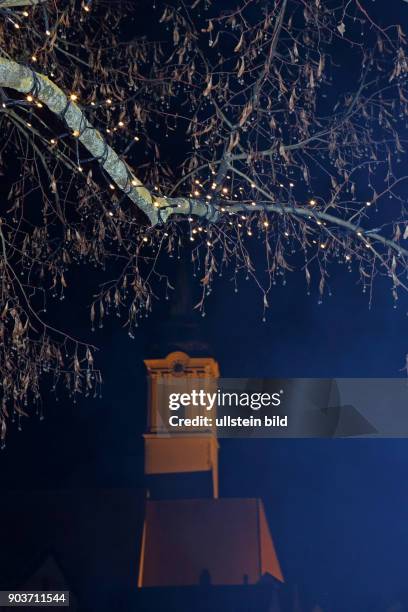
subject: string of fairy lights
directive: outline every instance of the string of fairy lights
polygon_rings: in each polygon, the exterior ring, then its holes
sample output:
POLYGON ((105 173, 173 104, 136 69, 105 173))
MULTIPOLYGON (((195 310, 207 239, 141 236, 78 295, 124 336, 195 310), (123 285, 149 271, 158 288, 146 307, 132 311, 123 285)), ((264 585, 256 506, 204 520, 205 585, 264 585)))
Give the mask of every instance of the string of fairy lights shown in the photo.
MULTIPOLYGON (((80 159, 78 145, 76 146, 77 156, 77 168, 79 172, 83 172, 83 164, 96 161, 100 163, 102 167, 106 160, 108 151, 108 144, 104 141, 104 152, 99 156, 93 156, 86 158, 80 159)), ((25 98, 27 102, 39 108, 43 108, 43 104, 36 99, 39 92, 40 85, 36 71, 32 69, 33 84, 32 88, 25 98)), ((97 128, 90 127, 82 116, 81 121, 82 125, 71 133, 60 134, 58 138, 50 138, 50 144, 55 144, 60 140, 67 136, 71 135, 75 138, 79 138, 86 130, 97 128)), ((236 215, 223 206, 212 205, 208 202, 204 202, 208 209, 208 220, 212 220, 211 219, 217 209, 224 213, 229 212, 230 217, 236 215)), ((78 99, 78 94, 72 93, 69 96, 65 107, 59 116, 63 121, 71 103, 77 103, 78 99)), ((194 191, 189 193, 189 198, 200 198, 201 192, 198 188, 204 188, 203 183, 198 179, 194 179, 194 191)), ((128 176, 128 180, 123 190, 123 199, 128 195, 131 187, 137 185, 136 181, 132 178, 129 170, 128 176)), ((2 107, 6 108, 9 106, 21 104, 21 100, 3 99, 2 107)), ((224 198, 229 202, 229 187, 223 186, 220 194, 220 198, 224 198)), ((204 230, 200 226, 191 230, 190 235, 190 239, 194 242, 194 235, 204 230)), ((327 224, 319 220, 310 215, 309 220, 315 220, 318 226, 324 226, 327 224)), ((263 227, 267 229, 271 223, 265 218, 262 223, 263 227)), ((192 216, 192 209, 190 209, 188 217, 189 222, 195 222, 192 216)), ((317 203, 313 197, 309 202, 310 207, 314 207, 317 203)), ((326 242, 319 242, 321 250, 326 248, 326 242)), ((213 196, 207 193, 205 196, 206 200, 210 201, 213 196)), ((217 184, 213 181, 211 185, 212 190, 217 189, 217 184)), ((108 187, 113 191, 115 187, 111 182, 108 187)), ((255 207, 259 205, 253 200, 250 205, 255 207)), ((240 198, 238 193, 232 194, 235 199, 240 198)), ((252 236, 252 230, 248 229, 247 236, 252 236)), ((119 203, 113 203, 114 208, 119 208, 119 203)), ((358 230, 357 235, 362 238, 362 232, 358 230)), ((107 106, 111 104, 109 97, 106 101, 107 106)), ((123 127, 124 123, 120 121, 117 126, 123 127)), ((140 141, 139 136, 135 136, 133 140, 140 141)), ((294 187, 294 182, 289 184, 290 189, 294 187)), ((256 188, 255 184, 251 182, 251 188, 256 188)), ((370 248, 370 243, 366 240, 366 246, 370 248)), ((268 208, 266 204, 263 211, 267 212, 268 208)), ((241 220, 247 220, 247 218, 241 215, 241 220)), ((371 206, 371 202, 366 202, 367 207, 371 206)), ((230 180, 231 176, 227 174, 226 179, 230 180)), ((155 186, 153 190, 157 191, 159 187, 155 186)), ((243 191, 243 187, 239 186, 239 191, 243 191)), ((346 260, 350 261, 350 256, 346 256, 346 260)), ((211 244, 208 240, 206 245, 211 246, 211 244)), ((284 186, 281 182, 279 187, 283 188, 284 186)), ((243 227, 239 222, 237 227, 243 227)), ((314 245, 319 241, 313 240, 314 245)), ((288 231, 283 234, 289 236, 288 231)), ((147 241, 146 237, 142 237, 144 241, 147 241)), ((215 176, 215 170, 211 173, 215 176)), ((31 128, 31 123, 27 125, 31 128)), ((110 211, 109 215, 114 215, 110 211)), ((96 104, 92 101, 91 105, 96 104)), ((228 224, 232 225, 231 220, 228 224)), ((117 127, 112 130, 116 131, 117 127)), ((109 127, 107 131, 109 134, 109 127)))
MULTIPOLYGON (((240 230, 244 227, 245 222, 252 222, 253 217, 251 207, 258 212, 261 208, 262 214, 258 223, 267 233, 271 227, 271 222, 268 217, 268 204, 261 201, 249 201, 240 199, 246 190, 241 184, 235 194, 232 188, 226 185, 220 186, 214 181, 215 171, 211 171, 212 178, 208 176, 205 180, 195 178, 188 198, 194 198, 204 203, 207 208, 206 220, 210 222, 217 212, 225 213, 226 220, 222 222, 240 230), (248 206, 248 213, 244 215, 231 209, 234 205, 234 199, 248 206)), ((97 127, 90 126, 82 114, 79 129, 56 136, 50 139, 50 145, 57 145, 59 141, 69 136, 77 139, 75 143, 77 168, 78 172, 82 173, 86 163, 98 162, 103 170, 108 154, 108 144, 104 139, 104 152, 99 156, 80 158, 79 141, 85 131, 97 127)), ((316 198, 310 198, 308 204, 312 210, 308 220, 316 223, 318 229, 322 231, 323 238, 314 238, 310 241, 322 251, 331 249, 330 234, 325 230, 327 223, 319 218, 320 207, 316 198)), ((189 234, 192 242, 203 233, 208 233, 207 228, 203 226, 201 222, 194 217, 191 199, 190 208, 187 214, 187 219, 190 225, 189 234)), ((122 196, 120 201, 112 201, 112 209, 107 213, 112 217, 120 208, 121 204, 136 184, 129 169, 126 184, 121 188, 122 196)), ((41 109, 43 105, 37 99, 39 85, 36 70, 32 67, 33 84, 32 90, 26 95, 26 102, 33 108, 41 109)), ((80 97, 79 93, 68 94, 66 107, 60 114, 60 119, 64 121, 67 112, 71 104, 78 104, 80 97)), ((114 101, 108 96, 105 100, 97 101, 92 100, 87 108, 94 108, 104 105, 108 107, 115 107, 114 101)), ((115 126, 105 128, 107 135, 114 134, 125 127, 127 123, 120 118, 115 126)), ((356 235, 363 240, 364 245, 368 250, 372 246, 367 233, 362 230, 357 230, 356 235)), ((150 243, 151 232, 141 231, 141 240, 145 243, 150 243)), ((22 103, 17 100, 7 99, 3 101, 3 108, 22 103)), ((45 11, 44 21, 45 35, 50 37, 51 33, 45 11)), ((167 208, 154 202, 159 214, 159 220, 162 221, 161 212, 167 208)), ((85 13, 89 13, 91 9, 91 3, 82 3, 82 7, 85 13)), ((117 187, 107 178, 109 190, 114 192, 117 187)), ((249 238, 255 233, 250 225, 245 232, 249 238)), ((214 244, 210 238, 204 242, 210 249, 214 244)), ((286 228, 283 233, 284 238, 290 238, 290 232, 286 228)), ((346 262, 350 262, 352 258, 350 254, 346 254, 344 258, 346 262)), ((258 186, 254 183, 250 183, 250 188, 256 191, 258 186)), ((32 55, 31 59, 34 64, 38 63, 36 55, 32 55)), ((153 192, 161 193, 157 185, 152 187, 153 192)), ((140 136, 133 136, 133 142, 140 142, 140 136)), ((21 14, 25 18, 30 14, 25 9, 21 14)), ((232 181, 232 176, 227 174, 224 181, 232 181)), ((19 30, 20 24, 15 20, 12 24, 19 30)), ((290 191, 296 186, 291 181, 288 186, 290 191)), ((370 207, 373 203, 367 200, 366 207, 370 207)), ((280 188, 284 189, 284 183, 279 183, 280 188)), ((32 127, 28 121, 28 127, 32 127)))

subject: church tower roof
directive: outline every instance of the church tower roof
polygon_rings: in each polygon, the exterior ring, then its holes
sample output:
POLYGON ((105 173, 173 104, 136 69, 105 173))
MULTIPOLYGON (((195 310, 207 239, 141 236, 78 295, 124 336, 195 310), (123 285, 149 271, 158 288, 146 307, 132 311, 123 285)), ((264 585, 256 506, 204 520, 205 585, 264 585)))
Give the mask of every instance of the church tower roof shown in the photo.
POLYGON ((195 307, 197 301, 194 296, 193 290, 195 285, 199 285, 198 279, 192 279, 192 265, 189 259, 191 253, 186 249, 182 249, 180 259, 176 260, 174 277, 169 279, 173 288, 169 293, 170 307, 158 328, 154 330, 153 337, 146 352, 150 358, 164 357, 173 351, 181 351, 187 353, 192 357, 205 356, 210 355, 212 351, 203 331, 202 319, 200 313, 195 307))

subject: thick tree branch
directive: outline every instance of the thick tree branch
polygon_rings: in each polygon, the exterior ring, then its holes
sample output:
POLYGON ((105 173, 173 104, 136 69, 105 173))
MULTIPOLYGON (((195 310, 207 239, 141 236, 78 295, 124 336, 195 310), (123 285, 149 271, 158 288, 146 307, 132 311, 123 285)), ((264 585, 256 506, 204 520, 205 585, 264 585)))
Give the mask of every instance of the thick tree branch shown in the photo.
POLYGON ((43 3, 47 0, 0 0, 0 8, 16 8, 26 6, 32 6, 43 3))
MULTIPOLYGON (((153 197, 149 190, 134 175, 129 167, 105 141, 100 132, 93 127, 77 104, 68 98, 62 90, 45 76, 15 62, 4 58, 0 58, 0 85, 27 94, 31 92, 53 112, 63 118, 73 133, 96 160, 98 160, 104 170, 121 190, 147 215, 152 225, 166 221, 171 214, 192 215, 214 221, 218 218, 220 206, 212 206, 202 199, 153 197)), ((301 207, 276 204, 251 207, 250 210, 266 210, 271 212, 286 213, 305 218, 314 218, 329 222, 349 232, 355 233, 377 241, 399 253, 408 256, 408 251, 398 244, 376 233, 369 233, 358 225, 326 213, 301 207)), ((236 204, 227 209, 231 211, 248 211, 249 207, 243 204, 236 204)), ((247 176, 235 168, 230 168, 236 173, 249 180, 247 176)), ((269 199, 270 195, 261 188, 256 188, 269 199)))
POLYGON ((61 89, 45 76, 15 62, 4 58, 0 58, 0 86, 13 89, 19 92, 27 94, 31 93, 54 113, 62 117, 72 132, 89 152, 94 159, 98 160, 104 170, 118 187, 146 214, 153 225, 159 221, 158 213, 150 193, 134 175, 126 163, 121 160, 117 154, 105 141, 100 132, 91 125, 80 108, 73 100, 69 99, 61 89))
POLYGON ((88 121, 80 107, 72 100, 68 98, 64 92, 47 77, 15 62, 4 58, 0 58, 0 87, 5 87, 27 94, 31 93, 54 113, 62 118, 71 130, 73 134, 100 164, 112 180, 148 217, 152 226, 166 221, 169 215, 175 213, 185 215, 192 214, 192 208, 195 214, 214 221, 217 216, 217 212, 203 200, 192 200, 190 206, 190 201, 184 198, 171 198, 153 197, 150 192, 133 173, 129 167, 106 142, 100 132, 88 121))

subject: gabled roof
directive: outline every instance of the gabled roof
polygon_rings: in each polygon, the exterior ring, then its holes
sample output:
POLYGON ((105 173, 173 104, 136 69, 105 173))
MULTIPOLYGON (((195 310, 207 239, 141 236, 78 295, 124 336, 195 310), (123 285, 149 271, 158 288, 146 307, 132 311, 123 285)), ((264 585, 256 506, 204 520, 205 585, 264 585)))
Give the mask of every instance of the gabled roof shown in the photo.
POLYGON ((139 574, 139 586, 182 586, 202 584, 225 585, 254 584, 259 582, 264 574, 270 573, 276 580, 283 582, 283 576, 269 529, 261 500, 250 499, 221 498, 223 499, 196 499, 147 502, 139 574))

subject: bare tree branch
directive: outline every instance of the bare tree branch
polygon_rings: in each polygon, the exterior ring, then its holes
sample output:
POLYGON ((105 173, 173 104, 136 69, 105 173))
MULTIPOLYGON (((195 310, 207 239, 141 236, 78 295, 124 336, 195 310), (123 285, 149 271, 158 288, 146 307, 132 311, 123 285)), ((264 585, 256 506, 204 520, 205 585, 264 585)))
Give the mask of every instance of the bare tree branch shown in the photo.
POLYGON ((64 299, 75 264, 93 266, 104 272, 113 268, 113 278, 92 289, 90 316, 92 330, 109 315, 124 316, 129 335, 134 338, 137 323, 151 312, 154 299, 171 292, 172 260, 186 247, 203 292, 198 307, 203 313, 216 276, 227 268, 235 284, 243 274, 254 281, 261 294, 264 317, 273 286, 295 268, 305 273, 306 283, 324 299, 331 265, 343 265, 356 274, 371 303, 376 277, 386 277, 395 307, 408 270, 408 218, 403 186, 406 180, 408 99, 406 39, 400 26, 377 22, 359 0, 308 2, 304 0, 238 0, 231 11, 215 0, 184 3, 147 3, 142 16, 129 1, 48 2, 46 11, 34 9, 42 0, 0 0, 0 161, 8 195, 0 217, 0 377, 4 381, 0 397, 0 438, 11 411, 22 415, 25 403, 39 397, 42 376, 51 372, 54 387, 62 379, 70 394, 95 392, 101 378, 93 366, 92 347, 76 342, 74 335, 62 334, 44 319, 47 299, 64 299), (137 16, 136 33, 129 41, 129 24, 137 16))
POLYGON ((24 6, 27 7, 36 5, 41 4, 47 1, 48 0, 0 0, 0 8, 16 8, 24 6))
POLYGON ((0 86, 10 88, 25 94, 31 93, 54 113, 64 119, 72 133, 101 165, 105 171, 115 183, 148 217, 153 224, 158 222, 158 216, 153 204, 153 199, 150 193, 132 173, 130 169, 119 157, 116 153, 105 141, 99 131, 91 125, 80 108, 74 101, 69 99, 63 91, 44 75, 34 72, 28 68, 6 59, 0 57, 0 86))
MULTIPOLYGON (((153 197, 111 147, 107 145, 99 131, 91 125, 77 104, 69 99, 55 84, 46 77, 12 61, 0 57, 0 86, 11 88, 26 94, 35 90, 35 96, 57 115, 62 116, 74 135, 101 164, 103 168, 115 183, 149 218, 153 226, 161 220, 165 221, 171 214, 190 215, 206 218, 211 214, 209 205, 205 201, 192 198, 169 198, 153 197)), ((310 210, 299 207, 275 205, 267 205, 267 210, 274 212, 286 212, 305 217, 314 217, 325 220, 351 231, 365 233, 361 227, 326 213, 317 211, 312 214, 310 210)), ((371 237, 401 253, 408 254, 402 247, 374 232, 371 237)), ((232 210, 242 211, 249 208, 242 205, 233 205, 232 210)), ((249 181, 247 176, 235 171, 249 181)), ((236 158, 242 159, 242 154, 236 158)), ((214 219, 216 213, 212 212, 214 219)))

